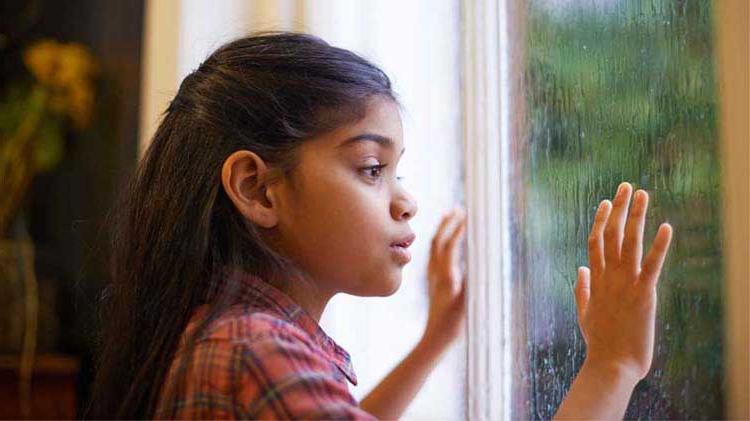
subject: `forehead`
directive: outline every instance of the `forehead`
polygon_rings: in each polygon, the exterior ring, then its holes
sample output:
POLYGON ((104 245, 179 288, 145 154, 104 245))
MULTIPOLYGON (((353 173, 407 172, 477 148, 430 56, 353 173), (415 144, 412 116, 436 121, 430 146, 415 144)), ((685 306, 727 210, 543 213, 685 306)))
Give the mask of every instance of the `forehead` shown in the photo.
POLYGON ((332 153, 338 153, 351 149, 362 147, 369 144, 391 149, 400 154, 403 149, 403 131, 399 107, 394 101, 387 99, 372 99, 368 105, 364 117, 357 121, 343 126, 313 139, 309 142, 305 142, 306 146, 319 152, 328 151, 332 153))

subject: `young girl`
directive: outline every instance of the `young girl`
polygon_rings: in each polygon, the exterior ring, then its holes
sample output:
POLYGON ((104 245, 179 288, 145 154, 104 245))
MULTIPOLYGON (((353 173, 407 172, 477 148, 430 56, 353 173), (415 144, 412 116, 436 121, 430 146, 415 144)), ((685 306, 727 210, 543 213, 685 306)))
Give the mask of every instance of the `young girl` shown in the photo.
MULTIPOLYGON (((415 238, 408 224, 417 212, 416 202, 400 185, 395 169, 405 149, 398 104, 386 74, 362 58, 307 34, 267 33, 235 40, 218 49, 181 83, 125 196, 113 235, 112 283, 104 297, 104 338, 90 414, 94 418, 317 418, 395 419, 401 416, 437 362, 461 332, 465 317, 465 280, 459 269, 457 252, 467 221, 460 208, 444 217, 432 242, 428 271, 430 304, 427 326, 414 351, 359 404, 350 395, 347 382, 357 383, 348 354, 317 325, 328 301, 339 292, 363 296, 389 296, 399 289, 402 268, 410 259, 408 248, 415 238)), ((621 418, 633 387, 650 370, 657 282, 672 232, 666 223, 659 231, 652 250, 641 265, 642 236, 648 195, 638 190, 628 218, 632 187, 624 182, 612 203, 604 201, 599 208, 589 241, 590 268, 579 268, 577 294, 580 324, 588 345, 587 359, 559 411, 559 417, 621 418)))

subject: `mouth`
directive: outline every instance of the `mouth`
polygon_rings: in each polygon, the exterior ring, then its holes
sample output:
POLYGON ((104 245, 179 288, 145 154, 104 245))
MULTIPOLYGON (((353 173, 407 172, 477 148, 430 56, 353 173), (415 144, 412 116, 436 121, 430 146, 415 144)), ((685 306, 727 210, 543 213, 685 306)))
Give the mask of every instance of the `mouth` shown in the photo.
POLYGON ((398 247, 406 249, 407 248, 413 243, 416 237, 415 233, 411 233, 391 243, 391 247, 398 247))
POLYGON ((402 265, 408 263, 411 259, 411 255, 408 248, 414 241, 416 237, 414 233, 409 233, 409 234, 400 238, 393 242, 390 246, 391 252, 394 258, 402 265))

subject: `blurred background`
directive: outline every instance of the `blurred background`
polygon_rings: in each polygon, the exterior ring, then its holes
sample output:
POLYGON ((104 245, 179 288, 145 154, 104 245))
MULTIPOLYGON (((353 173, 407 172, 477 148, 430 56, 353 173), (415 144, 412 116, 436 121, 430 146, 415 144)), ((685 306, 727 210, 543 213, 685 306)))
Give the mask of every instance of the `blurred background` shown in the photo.
POLYGON ((88 393, 92 377, 93 334, 97 328, 95 312, 97 296, 107 278, 106 254, 107 250, 106 218, 118 187, 136 163, 138 134, 143 18, 143 2, 56 1, 3 1, 0 11, 0 135, 0 241, 0 417, 73 417, 88 393))

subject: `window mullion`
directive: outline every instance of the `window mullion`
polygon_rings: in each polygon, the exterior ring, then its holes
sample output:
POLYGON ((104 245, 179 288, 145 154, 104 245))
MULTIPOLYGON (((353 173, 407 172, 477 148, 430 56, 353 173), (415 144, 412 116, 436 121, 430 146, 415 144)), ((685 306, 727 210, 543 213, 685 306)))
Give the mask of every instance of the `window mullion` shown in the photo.
POLYGON ((469 281, 468 300, 468 405, 467 416, 471 419, 489 420, 510 419, 511 386, 510 275, 510 209, 508 176, 510 167, 507 163, 510 140, 510 95, 508 83, 509 75, 506 0, 476 0, 463 4, 464 131, 465 140, 467 209, 469 214, 468 237, 470 250, 468 262, 469 281))

